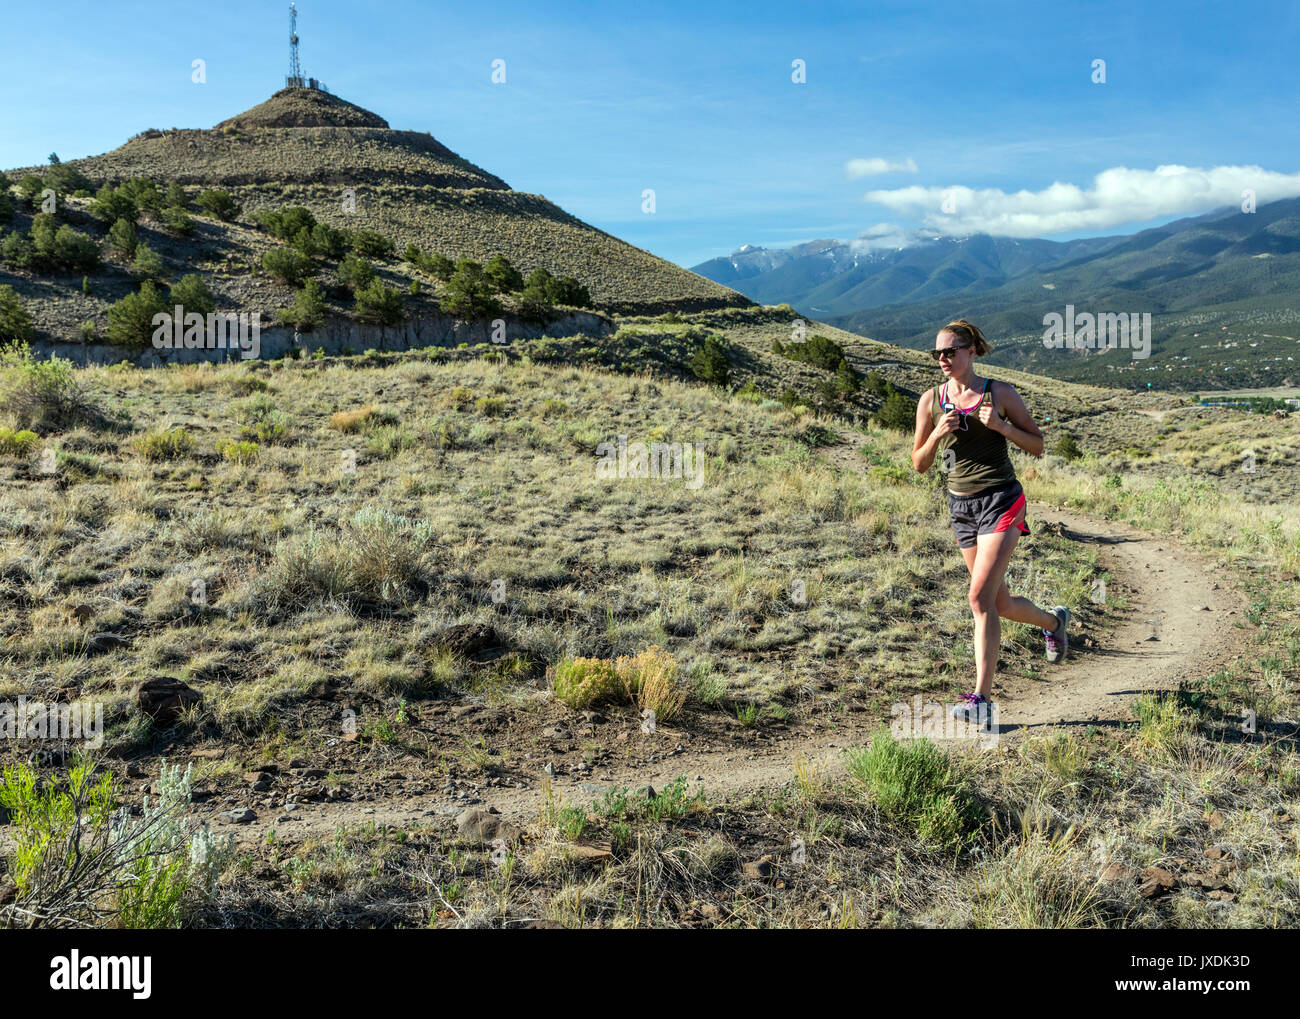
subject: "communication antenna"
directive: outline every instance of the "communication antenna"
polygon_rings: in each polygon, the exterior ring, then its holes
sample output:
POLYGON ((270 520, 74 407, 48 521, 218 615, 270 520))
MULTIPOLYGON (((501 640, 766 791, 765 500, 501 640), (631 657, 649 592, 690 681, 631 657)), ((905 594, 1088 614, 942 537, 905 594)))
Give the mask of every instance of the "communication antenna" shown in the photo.
POLYGON ((304 87, 304 83, 299 62, 298 49, 299 38, 296 29, 296 19, 297 15, 295 3, 290 3, 290 18, 291 30, 289 39, 290 47, 290 67, 286 82, 286 87, 304 87))

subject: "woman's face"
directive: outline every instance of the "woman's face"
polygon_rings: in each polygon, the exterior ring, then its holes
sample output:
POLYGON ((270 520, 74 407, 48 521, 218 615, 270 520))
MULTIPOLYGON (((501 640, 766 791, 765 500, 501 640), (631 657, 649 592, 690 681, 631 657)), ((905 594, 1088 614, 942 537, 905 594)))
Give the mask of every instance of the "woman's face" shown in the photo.
MULTIPOLYGON (((941 371, 945 377, 954 377, 963 373, 973 352, 970 346, 954 351, 946 357, 940 358, 939 365, 941 371)), ((940 332, 937 336, 935 342, 935 349, 940 350, 960 346, 966 342, 950 332, 940 332)))

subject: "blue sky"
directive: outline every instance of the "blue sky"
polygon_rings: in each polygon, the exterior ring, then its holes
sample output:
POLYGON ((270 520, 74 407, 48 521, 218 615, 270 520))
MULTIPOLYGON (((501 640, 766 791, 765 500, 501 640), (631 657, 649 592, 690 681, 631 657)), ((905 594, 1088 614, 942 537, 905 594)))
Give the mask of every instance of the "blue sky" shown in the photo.
MULTIPOLYGON (((825 236, 848 240, 873 229, 887 239, 919 229, 958 234, 980 230, 1058 238, 1127 232, 1230 203, 1248 185, 1263 201, 1300 194, 1300 137, 1294 129, 1299 80, 1300 5, 1200 3, 951 4, 716 2, 434 4, 398 0, 380 5, 301 0, 299 23, 302 66, 335 93, 384 116, 393 127, 424 131, 522 191, 543 194, 578 218, 688 267, 747 243, 778 247, 825 236), (854 177, 854 161, 874 160, 909 168, 854 177), (491 83, 491 63, 506 60, 506 84, 491 83), (806 84, 790 80, 795 59, 806 61, 806 84), (656 191, 656 212, 641 211, 645 188, 656 191), (1106 61, 1106 83, 1092 82, 1096 59, 1106 61)), ((5 18, 11 43, 0 71, 0 166, 8 168, 105 152, 147 127, 208 127, 263 100, 282 84, 287 67, 288 3, 229 0, 220 4, 129 2, 12 5, 5 18), (206 84, 191 82, 191 61, 206 61, 206 84)))

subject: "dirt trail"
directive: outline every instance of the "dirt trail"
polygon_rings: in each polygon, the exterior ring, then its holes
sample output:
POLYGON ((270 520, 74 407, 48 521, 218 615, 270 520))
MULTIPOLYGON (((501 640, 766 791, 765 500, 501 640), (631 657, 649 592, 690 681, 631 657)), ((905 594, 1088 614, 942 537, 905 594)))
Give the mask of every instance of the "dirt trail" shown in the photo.
MULTIPOLYGON (((1132 719, 1127 705, 1141 691, 1176 688, 1180 679, 1212 673, 1238 657, 1244 648, 1245 596, 1230 583, 1227 571, 1173 540, 1052 506, 1030 503, 1027 519, 1032 530, 1051 529, 1077 542, 1098 546, 1102 565, 1112 574, 1112 594, 1122 591, 1129 601, 1118 627, 1106 633, 1089 632, 1093 647, 1081 647, 1084 633, 1072 619, 1070 653, 1060 664, 1042 663, 1042 678, 1035 680, 1000 674, 995 685, 1001 739, 1014 739, 1049 724, 1103 724, 1132 719)), ((827 711, 819 707, 791 733, 765 740, 749 732, 738 734, 736 746, 699 751, 690 748, 691 734, 664 727, 650 739, 665 753, 652 765, 599 767, 592 777, 557 776, 552 786, 557 799, 576 805, 588 804, 608 787, 651 785, 657 789, 684 773, 692 790, 702 787, 710 801, 790 781, 796 758, 805 756, 822 776, 842 773, 844 748, 865 742, 880 723, 868 711, 827 711)), ((218 831, 233 831, 240 842, 261 841, 272 827, 283 841, 332 834, 340 824, 407 824, 432 814, 459 812, 465 805, 432 792, 425 796, 364 803, 303 803, 289 822, 276 822, 277 810, 258 810, 258 819, 249 825, 216 824, 218 831)), ((537 817, 545 802, 540 775, 528 788, 482 789, 482 803, 521 823, 537 817)), ((863 470, 864 464, 856 452, 859 436, 849 433, 846 444, 828 450, 827 460, 846 469, 863 470)))

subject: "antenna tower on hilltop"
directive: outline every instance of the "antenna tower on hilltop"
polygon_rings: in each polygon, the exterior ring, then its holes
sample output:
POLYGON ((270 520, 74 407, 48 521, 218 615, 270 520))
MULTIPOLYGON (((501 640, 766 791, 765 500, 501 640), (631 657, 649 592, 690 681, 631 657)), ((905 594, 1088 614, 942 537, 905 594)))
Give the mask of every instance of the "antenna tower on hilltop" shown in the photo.
POLYGON ((314 78, 306 78, 302 76, 298 53, 299 38, 296 29, 297 12, 295 3, 291 2, 290 7, 290 58, 289 73, 286 79, 286 87, 307 88, 328 92, 325 84, 314 78))
POLYGON ((301 74, 298 52, 299 37, 296 31, 296 19, 297 15, 295 3, 290 3, 290 20, 291 30, 289 39, 290 47, 290 58, 289 73, 286 79, 286 87, 304 87, 305 83, 301 74))

